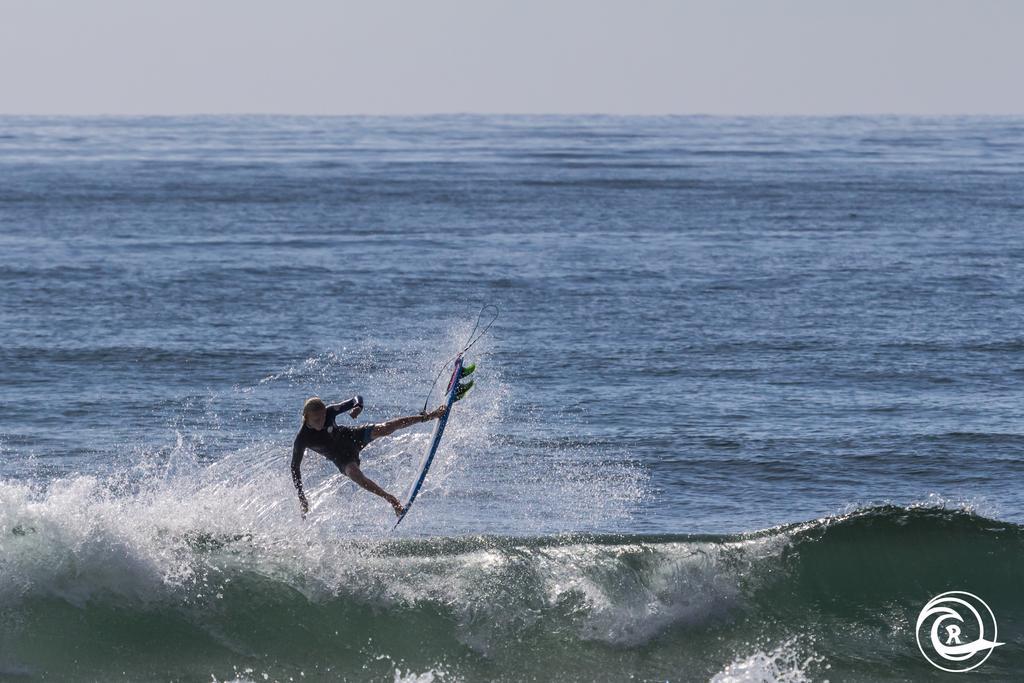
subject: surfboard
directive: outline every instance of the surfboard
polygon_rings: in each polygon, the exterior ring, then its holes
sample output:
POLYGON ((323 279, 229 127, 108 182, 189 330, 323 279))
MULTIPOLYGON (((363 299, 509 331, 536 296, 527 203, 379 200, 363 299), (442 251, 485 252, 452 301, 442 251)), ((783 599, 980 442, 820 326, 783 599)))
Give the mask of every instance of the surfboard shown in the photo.
MULTIPOLYGON (((459 381, 463 376, 463 358, 460 354, 455 361, 455 365, 447 389, 446 404, 447 408, 443 416, 437 421, 429 447, 420 462, 417 476, 408 491, 403 504, 403 511, 395 523, 393 530, 401 523, 419 493, 439 446, 448 420, 451 414, 453 404, 466 393, 473 382, 462 385, 459 381)), ((466 370, 466 375, 472 372, 475 366, 468 366, 466 370)))

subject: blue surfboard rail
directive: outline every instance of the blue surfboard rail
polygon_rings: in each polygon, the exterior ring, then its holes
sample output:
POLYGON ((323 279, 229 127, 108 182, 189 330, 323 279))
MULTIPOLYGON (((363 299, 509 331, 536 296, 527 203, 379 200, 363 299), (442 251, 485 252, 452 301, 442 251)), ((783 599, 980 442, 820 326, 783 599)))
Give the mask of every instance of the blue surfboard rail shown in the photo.
POLYGON ((447 408, 435 427, 430 446, 420 465, 420 472, 407 494, 402 513, 398 518, 392 530, 396 529, 407 513, 421 488, 431 464, 436 454, 456 397, 459 387, 459 381, 463 365, 463 359, 461 354, 455 359, 455 366, 448 386, 446 402, 447 408))

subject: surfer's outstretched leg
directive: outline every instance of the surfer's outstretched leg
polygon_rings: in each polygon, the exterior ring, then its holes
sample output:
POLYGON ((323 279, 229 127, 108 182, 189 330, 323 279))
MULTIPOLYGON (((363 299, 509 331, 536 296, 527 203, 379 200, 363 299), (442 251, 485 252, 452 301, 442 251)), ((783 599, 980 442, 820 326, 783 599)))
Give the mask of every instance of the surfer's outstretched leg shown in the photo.
POLYGON ((400 516, 402 512, 402 507, 398 499, 385 491, 374 482, 364 475, 357 464, 353 462, 345 466, 343 473, 361 487, 368 491, 377 495, 390 503, 395 511, 396 515, 400 516))
POLYGON ((389 435, 398 430, 403 429, 416 424, 439 418, 444 414, 446 408, 443 404, 430 413, 426 413, 418 415, 403 417, 374 425, 371 438, 374 439, 389 435))

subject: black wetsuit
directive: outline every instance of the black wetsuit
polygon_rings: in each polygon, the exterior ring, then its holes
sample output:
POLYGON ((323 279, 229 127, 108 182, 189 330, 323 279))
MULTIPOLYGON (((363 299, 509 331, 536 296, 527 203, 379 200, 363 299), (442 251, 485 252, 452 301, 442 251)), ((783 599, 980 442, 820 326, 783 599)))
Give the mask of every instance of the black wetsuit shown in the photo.
POLYGON ((360 464, 359 453, 371 440, 373 425, 366 425, 351 427, 339 426, 334 423, 337 416, 363 404, 362 396, 356 396, 346 401, 326 406, 326 417, 323 430, 316 430, 310 427, 304 422, 294 440, 291 468, 293 482, 301 491, 301 475, 300 466, 306 449, 308 448, 322 455, 337 465, 342 472, 349 463, 360 464))

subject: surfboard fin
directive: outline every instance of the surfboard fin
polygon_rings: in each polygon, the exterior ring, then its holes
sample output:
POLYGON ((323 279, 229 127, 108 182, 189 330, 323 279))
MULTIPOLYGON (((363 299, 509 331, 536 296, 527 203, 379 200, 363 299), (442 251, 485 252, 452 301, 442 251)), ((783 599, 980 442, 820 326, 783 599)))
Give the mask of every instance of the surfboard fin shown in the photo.
POLYGON ((474 385, 474 381, 472 380, 465 384, 460 384, 456 391, 454 400, 457 401, 461 400, 469 391, 474 385))
POLYGON ((476 363, 471 363, 473 364, 464 365, 461 370, 460 375, 462 378, 470 376, 474 372, 476 368, 476 363))

